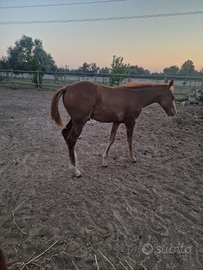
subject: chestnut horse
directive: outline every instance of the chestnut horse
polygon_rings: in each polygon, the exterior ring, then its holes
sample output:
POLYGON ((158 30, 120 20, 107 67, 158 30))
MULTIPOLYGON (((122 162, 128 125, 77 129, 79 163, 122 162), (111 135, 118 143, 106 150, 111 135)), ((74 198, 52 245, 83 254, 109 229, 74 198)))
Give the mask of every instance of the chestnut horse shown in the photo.
POLYGON ((120 87, 109 87, 86 81, 77 82, 57 90, 53 95, 51 102, 51 117, 62 129, 62 134, 65 140, 69 150, 70 164, 73 171, 76 177, 82 176, 77 166, 77 157, 74 149, 77 140, 81 133, 84 126, 89 119, 93 119, 102 122, 113 122, 108 145, 103 155, 102 166, 107 166, 107 157, 110 147, 114 142, 116 133, 120 124, 124 122, 127 132, 127 137, 129 148, 129 157, 132 162, 136 162, 132 152, 132 147, 133 131, 135 123, 143 108, 155 102, 159 103, 168 115, 173 117, 176 113, 173 91, 173 80, 168 83, 163 84, 141 83, 136 82, 127 84, 120 87), (65 127, 63 123, 58 108, 59 99, 63 94, 63 103, 71 119, 65 127))

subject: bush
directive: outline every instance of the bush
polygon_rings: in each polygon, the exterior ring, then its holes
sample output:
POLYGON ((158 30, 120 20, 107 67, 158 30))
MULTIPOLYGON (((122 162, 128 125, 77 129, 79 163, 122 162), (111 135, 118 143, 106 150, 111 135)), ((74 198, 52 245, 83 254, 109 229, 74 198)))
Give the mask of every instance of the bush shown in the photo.
POLYGON ((109 82, 110 86, 119 85, 124 79, 126 77, 119 74, 126 74, 128 70, 130 65, 128 63, 128 65, 123 63, 123 57, 117 57, 114 54, 113 59, 111 66, 111 75, 109 75, 109 82), (117 75, 118 74, 120 75, 117 75))

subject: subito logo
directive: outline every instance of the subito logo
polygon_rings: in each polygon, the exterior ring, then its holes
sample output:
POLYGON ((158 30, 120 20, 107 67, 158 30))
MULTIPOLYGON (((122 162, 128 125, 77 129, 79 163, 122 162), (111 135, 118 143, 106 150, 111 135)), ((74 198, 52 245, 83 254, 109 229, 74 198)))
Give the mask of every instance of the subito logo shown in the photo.
POLYGON ((142 252, 146 255, 150 255, 153 251, 154 250, 153 246, 149 243, 145 243, 142 247, 142 252))

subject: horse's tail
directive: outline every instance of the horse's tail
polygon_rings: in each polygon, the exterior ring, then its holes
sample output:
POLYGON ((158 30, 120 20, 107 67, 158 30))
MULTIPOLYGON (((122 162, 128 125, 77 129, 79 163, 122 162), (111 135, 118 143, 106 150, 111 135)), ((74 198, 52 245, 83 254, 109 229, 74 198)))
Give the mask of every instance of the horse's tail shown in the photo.
POLYGON ((51 103, 50 110, 51 117, 54 122, 62 128, 64 127, 64 124, 61 118, 58 108, 58 103, 60 98, 66 91, 68 87, 66 86, 64 87, 59 89, 55 92, 54 93, 52 97, 51 103))

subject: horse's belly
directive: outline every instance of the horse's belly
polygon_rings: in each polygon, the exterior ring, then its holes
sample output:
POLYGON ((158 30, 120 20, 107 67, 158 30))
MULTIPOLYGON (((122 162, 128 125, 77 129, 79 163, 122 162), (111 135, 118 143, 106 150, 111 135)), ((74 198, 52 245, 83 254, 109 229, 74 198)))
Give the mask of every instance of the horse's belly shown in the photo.
POLYGON ((124 113, 122 112, 111 112, 101 111, 103 112, 99 111, 101 112, 93 112, 91 116, 91 118, 97 121, 102 122, 121 122, 123 121, 123 117, 124 113))

